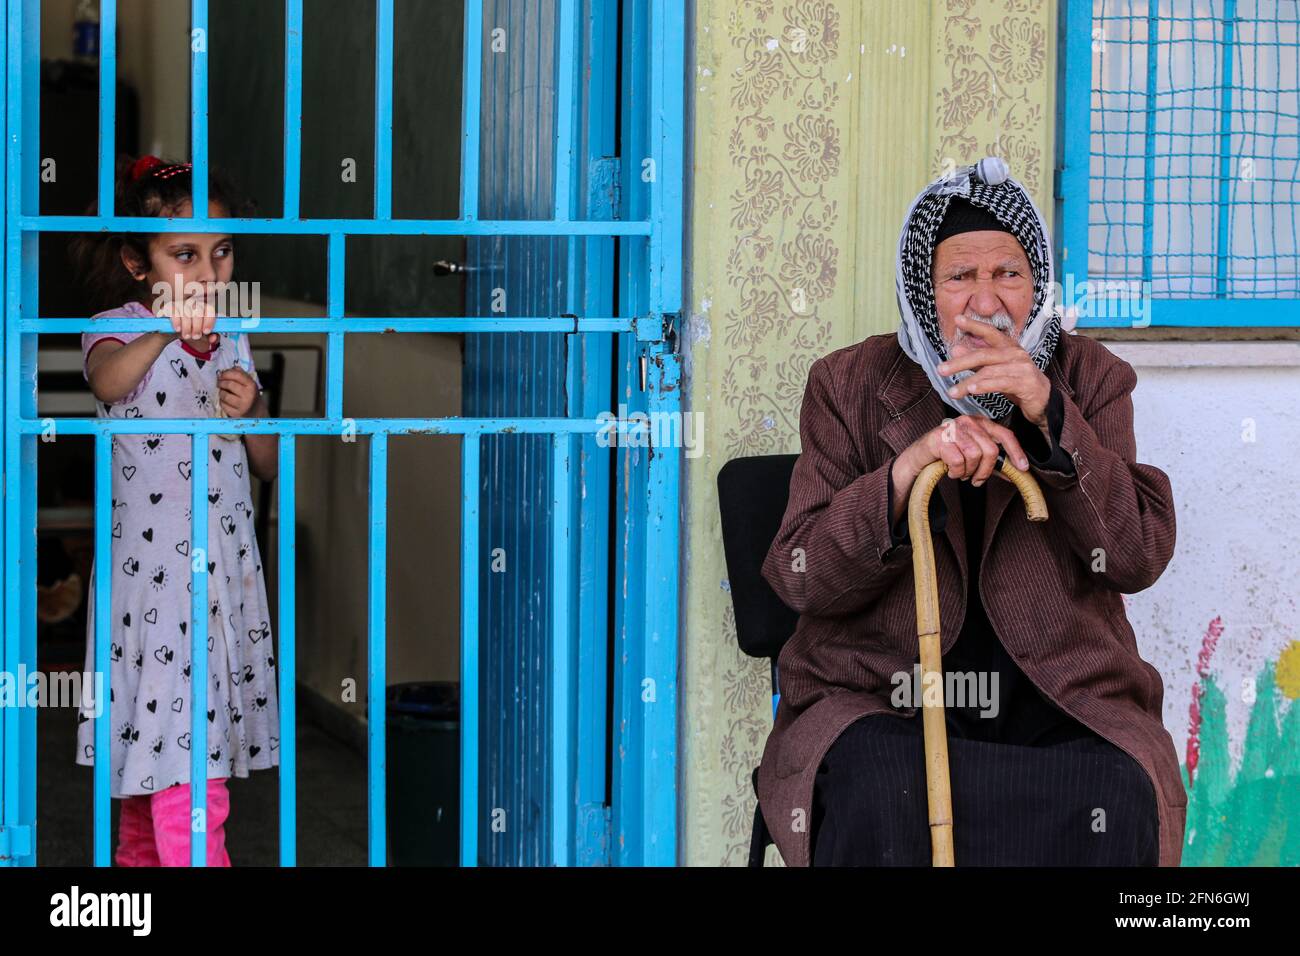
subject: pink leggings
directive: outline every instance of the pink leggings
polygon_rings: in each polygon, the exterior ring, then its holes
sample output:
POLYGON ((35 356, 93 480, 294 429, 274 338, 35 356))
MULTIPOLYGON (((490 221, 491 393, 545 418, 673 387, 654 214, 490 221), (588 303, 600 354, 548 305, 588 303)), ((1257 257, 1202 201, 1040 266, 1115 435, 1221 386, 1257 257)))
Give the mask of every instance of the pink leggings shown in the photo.
MULTIPOLYGON (((116 865, 124 867, 168 866, 189 866, 190 860, 191 811, 189 783, 184 783, 167 788, 155 794, 130 796, 123 799, 120 813, 118 846, 115 859, 116 865)), ((231 863, 225 847, 224 823, 229 815, 229 794, 226 784, 227 778, 207 780, 207 866, 231 867, 231 863)))

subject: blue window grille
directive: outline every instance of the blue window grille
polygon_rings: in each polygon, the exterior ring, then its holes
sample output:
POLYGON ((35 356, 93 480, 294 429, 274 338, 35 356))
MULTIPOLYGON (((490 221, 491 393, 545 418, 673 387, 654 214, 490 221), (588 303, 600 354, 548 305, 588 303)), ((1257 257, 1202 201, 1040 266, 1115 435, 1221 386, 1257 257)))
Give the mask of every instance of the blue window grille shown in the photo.
MULTIPOLYGON (((118 3, 100 0, 99 216, 56 216, 39 214, 39 2, 4 0, 6 38, 0 54, 5 89, 3 406, 4 460, 3 665, 8 673, 35 672, 36 444, 45 425, 36 412, 36 344, 39 333, 171 330, 164 320, 57 318, 37 314, 38 240, 42 232, 208 232, 325 237, 328 253, 326 317, 260 319, 259 332, 319 332, 327 335, 325 415, 314 419, 57 419, 58 435, 93 435, 95 447, 95 658, 106 662, 110 632, 111 448, 115 434, 161 433, 192 436, 192 549, 207 549, 206 475, 209 435, 236 432, 279 435, 278 513, 295 515, 295 439, 301 435, 362 434, 369 442, 368 701, 368 861, 385 865, 385 606, 388 452, 390 435, 458 435, 461 445, 461 865, 498 861, 479 846, 486 807, 481 786, 481 665, 488 628, 484 621, 489 515, 497 509, 488 467, 502 436, 530 436, 537 451, 528 467, 545 475, 547 519, 534 549, 546 561, 545 719, 532 746, 542 751, 547 805, 536 863, 673 865, 676 861, 676 704, 680 448, 597 447, 608 396, 582 390, 589 355, 620 360, 611 380, 635 411, 670 416, 680 414, 680 365, 673 332, 681 301, 685 11, 671 0, 552 0, 555 40, 552 170, 536 179, 549 194, 536 210, 509 219, 480 180, 495 146, 481 135, 490 30, 518 4, 507 0, 464 0, 462 171, 458 219, 436 220, 392 217, 394 0, 376 0, 374 211, 369 219, 313 219, 300 216, 303 0, 285 0, 284 207, 280 217, 249 219, 136 219, 103 214, 113 210, 115 98, 118 3), (570 277, 617 262, 618 309, 569 295, 543 313, 424 318, 345 316, 344 262, 348 236, 467 236, 471 258, 490 258, 501 243, 550 239, 570 277), (344 418, 343 361, 346 336, 391 332, 465 332, 468 357, 495 346, 508 354, 542 332, 565 337, 566 397, 558 408, 492 410, 487 383, 465 405, 485 414, 450 418, 344 418), (613 630, 612 745, 605 753, 604 711, 581 693, 606 663, 597 651, 608 625, 586 571, 593 560, 614 561, 621 586, 608 599, 613 630), (604 96, 620 68, 623 162, 612 156, 593 163, 583 148, 612 140, 591 106, 593 73, 605 77, 604 96), (608 541, 587 524, 586 484, 603 473, 616 526, 608 541), (592 780, 612 763, 609 801, 592 780)), ((0 708, 0 865, 36 865, 36 719, 33 710, 0 708)), ((297 864, 294 521, 279 521, 280 862, 297 864)), ((195 211, 208 208, 208 57, 205 44, 193 44, 191 58, 191 134, 195 211)), ((93 863, 110 865, 109 761, 94 764, 93 863)), ((194 562, 191 645, 202 648, 208 636, 206 563, 194 562)), ((193 654, 193 739, 206 738, 207 654, 193 654)), ((191 0, 191 29, 207 34, 208 1, 191 0)), ((191 840, 191 864, 205 865, 206 835, 196 828, 191 840)), ((194 747, 190 779, 207 777, 204 748, 194 747)), ((108 753, 109 720, 95 724, 96 753, 108 753)), ((206 789, 194 787, 193 810, 204 816, 206 789)), ((218 319, 217 332, 239 332, 241 319, 218 319)))
POLYGON ((1079 326, 1283 326, 1296 324, 1300 282, 1300 235, 1297 231, 1297 173, 1300 167, 1300 9, 1296 0, 1069 0, 1061 16, 1063 80, 1058 119, 1058 214, 1063 303, 1078 308, 1079 326))

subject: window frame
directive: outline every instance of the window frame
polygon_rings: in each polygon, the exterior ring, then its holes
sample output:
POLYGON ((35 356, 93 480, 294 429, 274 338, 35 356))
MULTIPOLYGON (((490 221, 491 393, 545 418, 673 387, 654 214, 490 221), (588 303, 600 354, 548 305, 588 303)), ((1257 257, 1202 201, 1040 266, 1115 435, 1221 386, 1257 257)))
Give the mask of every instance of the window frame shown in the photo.
MULTIPOLYGON (((1058 77, 1055 192, 1057 227, 1056 241, 1057 279, 1061 284, 1070 270, 1070 251, 1082 249, 1086 281, 1106 281, 1108 277, 1089 273, 1089 216, 1092 206, 1090 164, 1092 153, 1093 115, 1091 105, 1093 86, 1093 0, 1061 0, 1058 23, 1058 77), (1081 116, 1086 116, 1086 135, 1068 135, 1069 130, 1078 129, 1081 116)), ((1300 327, 1300 297, 1227 297, 1147 297, 1141 319, 1125 315, 1078 316, 1076 328, 1300 327)), ((1235 10, 1235 0, 1225 0, 1228 17, 1235 10)), ((1143 175, 1151 178, 1153 164, 1149 164, 1143 175)))

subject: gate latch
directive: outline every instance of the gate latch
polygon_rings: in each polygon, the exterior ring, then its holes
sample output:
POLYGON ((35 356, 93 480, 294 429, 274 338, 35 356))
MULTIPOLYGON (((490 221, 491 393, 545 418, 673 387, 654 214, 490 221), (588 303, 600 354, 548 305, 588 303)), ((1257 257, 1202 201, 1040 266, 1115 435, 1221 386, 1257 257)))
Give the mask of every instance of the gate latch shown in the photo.
MULTIPOLYGON (((676 323, 679 317, 679 313, 663 313, 660 331, 659 340, 663 345, 662 351, 676 355, 679 351, 679 339, 676 328, 676 323)), ((649 355, 650 350, 657 344, 652 340, 643 349, 640 356, 640 390, 645 391, 647 386, 649 355)), ((640 319, 637 325, 641 325, 640 319)))

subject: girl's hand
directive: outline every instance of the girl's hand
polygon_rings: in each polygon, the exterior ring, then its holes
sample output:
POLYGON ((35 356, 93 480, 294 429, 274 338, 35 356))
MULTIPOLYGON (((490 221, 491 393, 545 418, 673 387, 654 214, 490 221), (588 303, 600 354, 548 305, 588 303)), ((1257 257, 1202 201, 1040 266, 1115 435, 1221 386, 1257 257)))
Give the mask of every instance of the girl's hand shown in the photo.
POLYGON ((245 417, 256 402, 259 393, 256 384, 251 376, 242 369, 234 367, 218 373, 220 405, 225 415, 231 418, 245 417))
POLYGON ((161 317, 169 319, 176 335, 183 340, 196 340, 207 335, 210 348, 215 348, 219 341, 219 336, 212 331, 217 317, 215 307, 204 299, 194 298, 179 303, 169 302, 162 306, 161 317))

